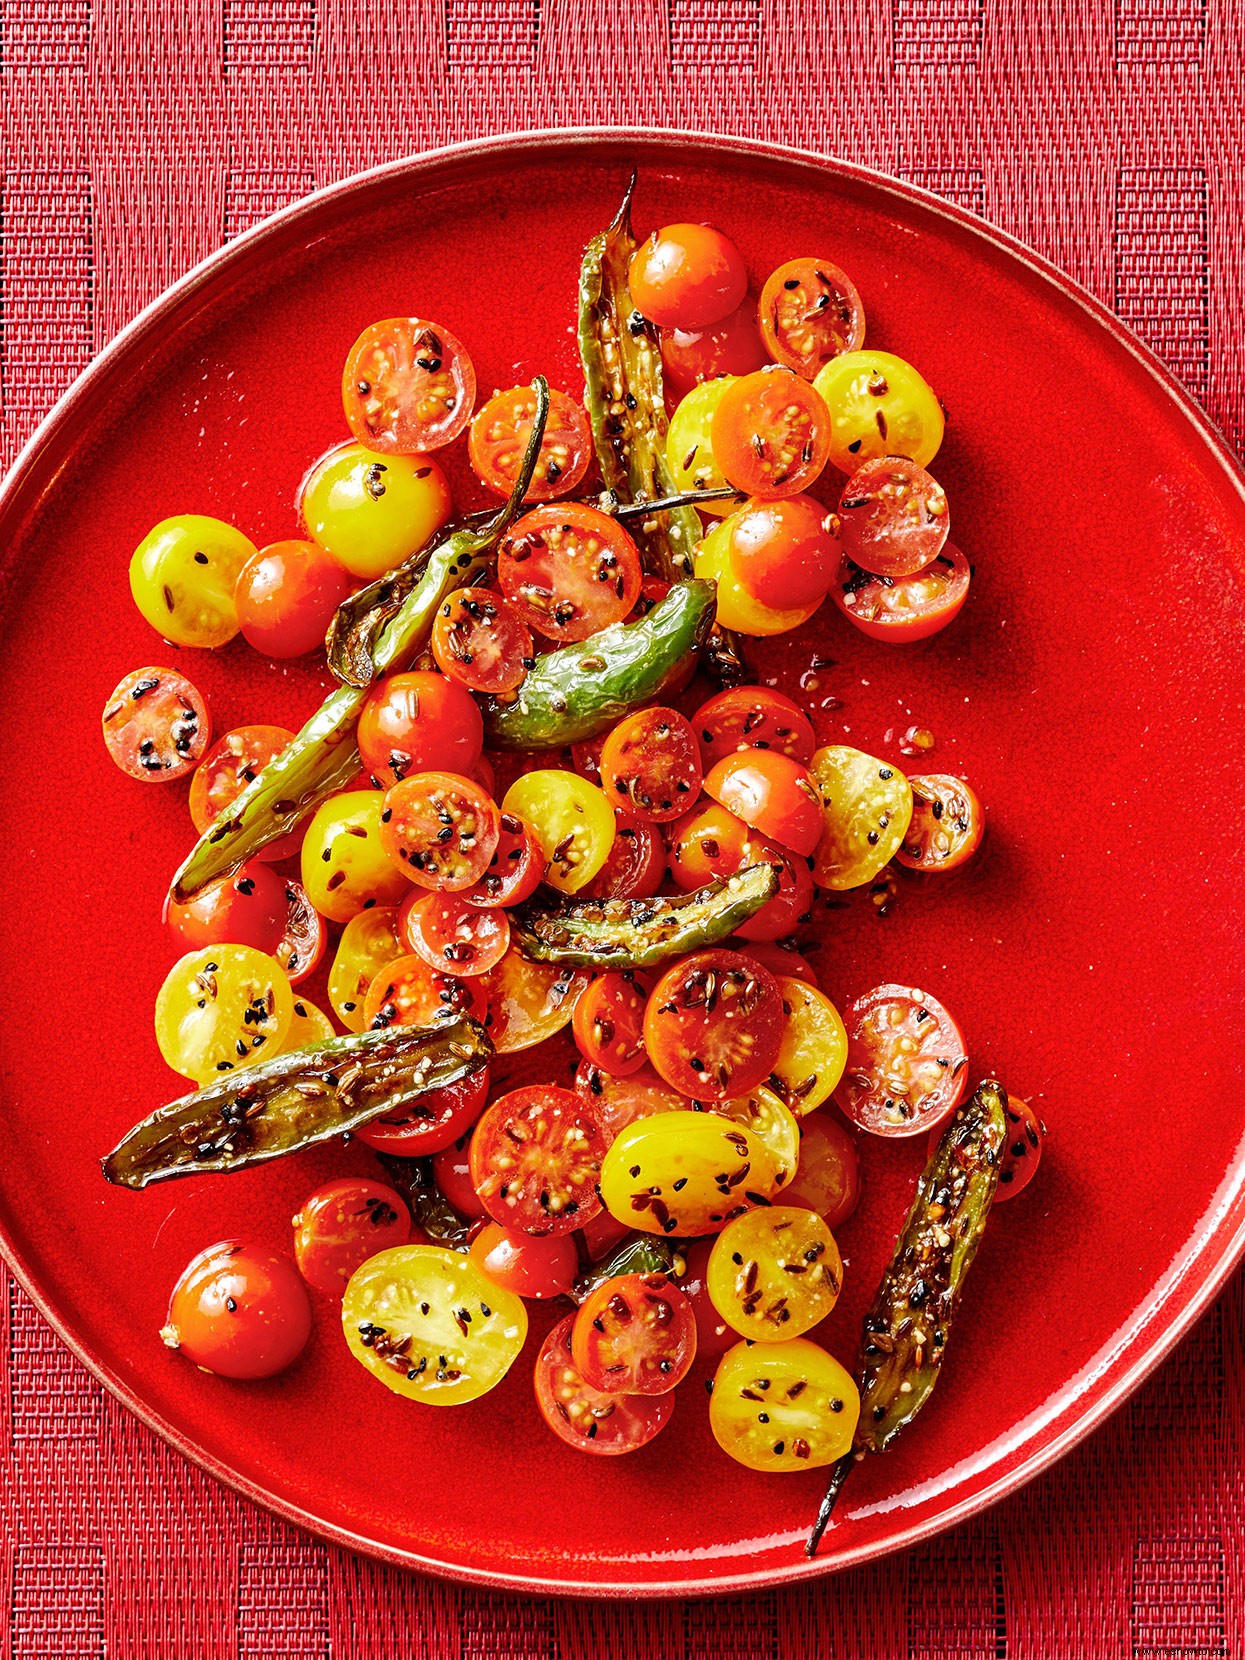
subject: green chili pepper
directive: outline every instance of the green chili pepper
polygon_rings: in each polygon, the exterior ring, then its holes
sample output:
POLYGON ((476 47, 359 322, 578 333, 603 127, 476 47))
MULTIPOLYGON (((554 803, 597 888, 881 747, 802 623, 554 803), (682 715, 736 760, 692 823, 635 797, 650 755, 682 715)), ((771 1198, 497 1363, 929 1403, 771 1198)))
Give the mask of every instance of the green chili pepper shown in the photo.
POLYGON ((591 966, 600 969, 651 968, 681 954, 706 948, 726 939, 778 892, 779 876, 771 864, 756 864, 695 891, 671 897, 550 902, 536 899, 510 912, 512 931, 522 953, 531 960, 591 966))
POLYGON ((587 1267, 576 1280, 571 1293, 573 1300, 581 1305, 596 1287, 606 1280, 627 1274, 673 1273, 673 1250, 670 1242, 650 1235, 636 1233, 624 1240, 599 1262, 587 1267))
POLYGON ((435 1182, 431 1159, 427 1157, 408 1158, 379 1152, 378 1156, 391 1183, 407 1202, 414 1222, 430 1239, 465 1253, 477 1230, 477 1221, 462 1217, 444 1196, 435 1182))
POLYGON ((966 1276, 973 1261, 995 1196, 1007 1131, 1007 1093, 996 1080, 986 1080, 956 1112, 918 1182, 917 1193, 864 1324, 858 1378, 861 1397, 861 1412, 852 1450, 837 1462, 805 1550, 813 1556, 848 1474, 867 1452, 880 1452, 919 1412, 936 1384, 957 1314, 966 1276))
POLYGON ((160 1109, 134 1127, 102 1162, 108 1181, 138 1190, 155 1181, 209 1171, 230 1171, 263 1162, 347 1132, 383 1113, 417 1112, 425 1093, 459 1082, 487 1064, 492 1049, 482 1027, 470 1019, 432 1028, 404 1027, 355 1033, 297 1050, 234 1073, 160 1109))

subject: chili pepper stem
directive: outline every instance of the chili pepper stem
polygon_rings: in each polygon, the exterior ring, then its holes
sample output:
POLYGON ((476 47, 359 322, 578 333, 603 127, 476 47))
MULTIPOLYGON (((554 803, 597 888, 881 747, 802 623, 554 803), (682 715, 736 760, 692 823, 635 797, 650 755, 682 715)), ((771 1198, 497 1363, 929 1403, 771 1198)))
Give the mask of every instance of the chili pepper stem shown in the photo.
POLYGON ((838 1460, 834 1466, 829 1484, 821 1502, 817 1516, 805 1545, 805 1555, 811 1559, 815 1555, 847 1478, 863 1453, 850 1451, 838 1460))

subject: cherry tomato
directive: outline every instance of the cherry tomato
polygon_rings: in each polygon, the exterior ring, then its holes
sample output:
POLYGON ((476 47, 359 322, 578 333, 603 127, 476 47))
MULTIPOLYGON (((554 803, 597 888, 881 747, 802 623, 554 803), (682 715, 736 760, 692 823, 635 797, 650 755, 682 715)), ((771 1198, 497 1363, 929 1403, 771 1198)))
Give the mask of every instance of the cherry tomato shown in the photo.
POLYGON ((764 1145, 744 1127, 712 1112, 674 1111, 645 1116, 621 1131, 607 1151, 601 1167, 600 1184, 602 1199, 612 1215, 636 1229, 656 1234, 689 1237, 720 1231, 727 1221, 754 1205, 766 1205, 776 1189, 776 1174, 764 1145))
POLYGON ((327 936, 323 919, 311 904, 301 884, 288 879, 284 884, 286 915, 282 937, 273 954, 284 969, 292 984, 297 984, 309 977, 319 965, 324 954, 327 936))
POLYGON ((248 560, 239 573, 234 596, 241 633, 253 648, 271 657, 281 659, 298 657, 321 648, 337 607, 353 590, 350 576, 337 561, 314 541, 287 540, 267 545, 248 560))
POLYGON ((342 1313, 343 1328, 351 1353, 378 1380, 397 1394, 433 1405, 452 1405, 478 1398, 499 1383, 521 1351, 529 1327, 523 1300, 489 1280, 466 1254, 436 1245, 410 1244, 373 1255, 355 1272, 346 1289, 342 1313))
POLYGON ((469 1165, 471 1130, 469 1129, 449 1145, 432 1155, 432 1173, 437 1186, 450 1205, 468 1221, 486 1218, 487 1214, 480 1201, 471 1178, 469 1165))
POLYGON ((481 881, 498 846, 501 819, 495 802, 471 779, 446 772, 426 771, 405 779, 386 793, 380 819, 380 843, 393 862, 420 887, 456 893, 481 881))
MULTIPOLYGON (((485 486, 504 498, 513 491, 533 428, 537 404, 535 391, 527 385, 496 393, 475 416, 470 429, 469 452, 471 466, 485 486)), ((546 501, 571 494, 586 474, 592 455, 592 436, 584 409, 562 390, 550 389, 548 413, 532 481, 523 500, 530 502, 546 501)))
POLYGON ((820 503, 805 495, 776 500, 752 499, 731 515, 729 557, 735 576, 756 601, 769 608, 816 606, 824 599, 837 573, 841 551, 831 531, 833 518, 820 503))
POLYGON ((751 496, 786 497, 799 495, 821 474, 830 451, 830 418, 823 401, 810 384, 782 368, 762 371, 736 379, 728 388, 714 414, 711 431, 714 457, 729 483, 751 496))
POLYGON ((335 922, 347 922, 359 912, 374 905, 393 905, 406 896, 410 888, 386 851, 382 818, 387 798, 372 790, 346 792, 326 799, 310 819, 304 832, 301 853, 301 879, 308 898, 321 915, 335 922))
POLYGON ((582 1233, 588 1256, 595 1263, 601 1263, 631 1234, 632 1230, 612 1217, 607 1210, 603 1209, 585 1224, 582 1233))
POLYGON ((399 929, 413 952, 440 972, 461 977, 484 975, 500 961, 510 945, 510 926, 504 911, 494 908, 484 909, 470 905, 462 895, 453 893, 420 893, 417 889, 404 903, 399 912, 399 929))
POLYGON ((605 862, 595 877, 580 890, 582 898, 630 898, 651 897, 657 893, 665 874, 666 850, 654 820, 644 818, 617 804, 614 808, 615 820, 615 837, 605 862))
POLYGON ((536 1238, 528 1233, 517 1232, 490 1221, 474 1238, 470 1247, 470 1257, 492 1282, 522 1297, 541 1300, 569 1294, 578 1272, 578 1255, 574 1241, 568 1235, 536 1238))
POLYGON ((878 456, 906 456, 927 468, 941 444, 944 427, 943 411, 932 389, 912 366, 893 354, 871 350, 855 350, 832 358, 818 371, 813 384, 829 412, 829 458, 843 473, 852 474, 865 461, 878 456))
POLYGON ((483 588, 456 589, 439 607, 432 631, 431 649, 442 674, 472 690, 496 695, 516 690, 535 661, 532 635, 514 608, 498 594, 483 588))
POLYGON ((741 304, 747 291, 747 269, 737 248, 724 234, 708 224, 679 223, 652 232, 631 258, 627 281, 634 304, 643 316, 662 328, 703 329, 724 319, 741 304))
POLYGON ((759 309, 759 322, 764 341, 775 361, 811 380, 827 360, 845 352, 857 352, 864 343, 865 321, 861 296, 853 283, 837 265, 815 258, 800 258, 785 262, 772 273, 763 287, 759 309))
POLYGON ((929 774, 914 776, 909 780, 913 796, 912 817, 902 844, 895 855, 897 861, 910 869, 929 872, 949 870, 965 863, 979 847, 984 830, 984 811, 978 797, 967 783, 951 775, 929 774))
POLYGON ((303 1351, 311 1332, 311 1310, 307 1292, 294 1267, 286 1259, 238 1240, 226 1240, 206 1248, 189 1263, 173 1290, 166 1324, 159 1335, 166 1346, 182 1353, 195 1365, 218 1376, 247 1380, 271 1377, 289 1367, 303 1351))
POLYGON ((581 1096, 549 1084, 509 1091, 490 1106, 476 1126, 471 1145, 471 1176, 481 1201, 490 1216, 507 1227, 538 1236, 569 1233, 598 1212, 602 1205, 597 1185, 604 1149, 601 1128, 592 1110, 581 1096))
POLYGON ((963 1097, 967 1082, 967 1061, 963 1035, 943 1005, 920 990, 884 983, 856 1000, 847 1011, 848 1055, 845 1074, 835 1093, 835 1100, 849 1121, 873 1133, 897 1138, 922 1134, 948 1116, 963 1097))
POLYGON ((741 376, 764 367, 768 359, 758 324, 756 295, 748 295, 737 308, 718 322, 701 329, 662 329, 660 342, 665 386, 679 400, 697 384, 726 376, 741 376))
POLYGON ((798 979, 812 986, 817 986, 817 974, 805 956, 784 941, 749 941, 736 936, 727 942, 729 949, 736 950, 765 966, 776 977, 788 977, 798 979))
POLYGON ((833 1464, 850 1450, 860 1413, 859 1391, 850 1374, 833 1356, 808 1339, 800 1337, 778 1342, 738 1342, 721 1360, 714 1378, 710 1404, 710 1427, 721 1449, 745 1467, 767 1473, 809 1470, 833 1464))
POLYGON ((830 592, 835 604, 867 637, 904 644, 929 637, 949 624, 964 606, 972 571, 960 550, 949 543, 931 564, 909 577, 897 579, 875 577, 844 557, 830 592))
POLYGON ((808 620, 818 608, 818 602, 804 607, 770 608, 759 603, 739 580, 731 555, 731 519, 716 524, 694 552, 695 576, 716 583, 717 619, 724 628, 751 636, 763 637, 790 632, 808 620))
POLYGON ((215 518, 201 515, 183 515, 160 521, 139 544, 132 557, 129 570, 131 593, 142 616, 165 640, 180 646, 215 648, 226 644, 239 630, 234 595, 239 571, 257 551, 253 542, 237 529, 215 518))
POLYGON ((106 701, 102 718, 104 742, 116 765, 130 777, 147 782, 170 782, 184 777, 199 764, 210 740, 210 721, 205 700, 193 684, 178 672, 163 668, 143 668, 126 676, 106 701))
MULTIPOLYGON (((813 898, 813 883, 805 861, 791 856, 776 844, 754 834, 748 838, 747 863, 755 862, 758 857, 771 863, 779 876, 779 892, 749 919, 737 925, 736 934, 744 942, 765 942, 784 938, 800 923, 809 919, 813 898)), ((757 961, 766 962, 765 957, 756 957, 749 943, 741 947, 757 961)))
POLYGON ((778 751, 750 750, 725 757, 714 765, 705 779, 705 792, 742 819, 748 825, 800 857, 812 856, 823 833, 823 814, 820 796, 807 768, 778 751))
POLYGON ((571 1348, 575 1365, 589 1387, 626 1395, 661 1395, 669 1392, 688 1374, 696 1353, 696 1320, 690 1303, 664 1273, 633 1274, 613 1276, 601 1282, 581 1305, 572 1327, 571 1348))
POLYGON ((643 1033, 645 997, 630 975, 623 973, 605 973, 598 976, 585 990, 576 1004, 572 1025, 576 1043, 586 1062, 616 1076, 624 1076, 639 1070, 647 1063, 643 1033))
POLYGON ((371 325, 359 336, 348 355, 343 372, 343 402, 347 423, 358 441, 384 453, 406 453, 439 449, 453 441, 467 426, 476 396, 476 378, 471 360, 459 339, 440 326, 419 318, 395 317, 371 325))
POLYGON ((823 832, 815 851, 813 879, 820 886, 839 891, 861 886, 873 879, 901 847, 912 817, 912 791, 900 769, 848 746, 834 745, 817 750, 810 765, 811 776, 824 804, 823 832))
POLYGON ((246 1067, 279 1052, 293 1015, 293 997, 287 976, 273 958, 246 945, 224 943, 204 947, 180 958, 166 977, 155 1004, 155 1032, 161 1053, 169 1066, 203 1086, 218 1079, 220 1073, 246 1067))
POLYGON ((578 642, 626 617, 636 603, 642 585, 639 552, 629 533, 613 518, 587 503, 552 503, 527 512, 510 527, 498 550, 498 583, 522 620, 532 629, 558 643, 578 642))
POLYGON ((800 1139, 799 1125, 793 1113, 770 1087, 759 1085, 747 1093, 726 1102, 713 1103, 713 1112, 745 1127, 766 1150, 775 1173, 774 1193, 781 1191, 793 1180, 798 1163, 800 1139))
POLYGON ((899 578, 916 575, 937 557, 947 540, 950 518, 945 491, 924 469, 904 456, 884 456, 865 462, 845 484, 838 506, 839 532, 843 554, 864 570, 877 575, 899 578))
POLYGON ((533 1047, 566 1026, 572 1019, 574 1007, 589 979, 587 972, 560 965, 531 963, 513 945, 488 977, 489 1033, 495 1052, 501 1054, 533 1047))
POLYGON ((812 882, 805 862, 793 858, 775 843, 751 830, 739 817, 715 801, 705 799, 671 829, 670 871, 679 888, 691 892, 713 881, 724 879, 753 864, 769 862, 779 876, 779 892, 736 930, 742 937, 751 940, 771 940, 789 934, 812 902, 812 882))
POLYGON ((499 820, 499 835, 496 848, 482 877, 461 895, 471 905, 484 908, 518 905, 534 893, 545 873, 546 861, 540 842, 532 825, 513 813, 502 811, 499 820))
POLYGON ((482 754, 470 771, 469 776, 485 790, 486 794, 496 796, 496 787, 495 770, 493 764, 486 755, 482 754))
POLYGON ((700 745, 702 764, 706 771, 722 758, 747 749, 774 750, 807 765, 816 747, 813 729, 808 718, 793 701, 775 690, 756 686, 740 686, 721 691, 702 705, 691 719, 700 745))
POLYGON ((671 708, 653 707, 640 710, 621 720, 608 737, 601 753, 602 786, 611 802, 622 798, 630 809, 639 816, 661 823, 679 816, 699 792, 701 783, 700 754, 692 727, 684 716, 671 708))
POLYGON ((295 1260, 305 1280, 318 1291, 341 1296, 356 1269, 377 1252, 407 1243, 412 1223, 406 1204, 391 1186, 352 1176, 327 1183, 309 1195, 293 1219, 295 1260))
POLYGON ((536 833, 547 864, 543 879, 561 892, 574 893, 585 887, 604 865, 615 836, 615 816, 603 791, 572 772, 555 769, 541 769, 521 775, 509 788, 502 802, 502 811, 529 821, 536 833))
POLYGON ((747 1213, 731 1221, 716 1238, 709 1261, 707 1281, 711 1300, 723 1319, 745 1338, 767 1341, 796 1338, 809 1331, 833 1310, 843 1283, 843 1263, 831 1231, 817 1212, 785 1204, 747 1213))
POLYGON ((585 1058, 580 1064, 575 1074, 575 1091, 588 1100, 601 1127, 605 1145, 609 1147, 621 1132, 639 1119, 656 1113, 687 1110, 687 1099, 660 1078, 647 1062, 630 1074, 623 1076, 609 1072, 585 1058))
POLYGON ((784 1192, 784 1202, 813 1210, 823 1217, 832 1231, 839 1229, 855 1210, 859 1197, 859 1166, 855 1144, 846 1128, 830 1113, 815 1113, 800 1120, 800 1152, 796 1175, 784 1192))
MULTIPOLYGON (((295 735, 282 726, 256 725, 237 728, 221 737, 206 755, 191 782, 189 797, 190 815, 197 831, 203 835, 270 762, 286 748, 295 735)), ((297 827, 267 845, 255 856, 267 862, 275 862, 296 853, 301 845, 303 831, 297 827)))
POLYGON ((652 992, 645 1011, 644 1038, 653 1066, 666 1081, 688 1096, 707 1101, 721 1101, 747 1093, 769 1076, 780 1049, 783 1017, 781 996, 773 976, 756 962, 720 948, 690 954, 667 970, 652 992))
POLYGON ((842 1077, 847 1057, 847 1036, 841 1017, 832 1002, 817 987, 785 974, 778 979, 785 1020, 781 1047, 769 1083, 797 1115, 807 1115, 828 1100, 842 1077))
POLYGON ((340 445, 315 464, 301 485, 299 508, 309 535, 349 572, 362 581, 374 581, 424 547, 450 516, 453 497, 442 469, 430 455, 400 455, 355 443, 340 445))
POLYGON ((615 1456, 633 1452, 648 1444, 668 1422, 675 1406, 673 1393, 650 1397, 621 1395, 589 1388, 572 1360, 571 1336, 576 1316, 570 1313, 550 1331, 540 1351, 535 1368, 535 1389, 538 1406, 547 1425, 561 1440, 580 1451, 603 1456, 615 1456))
POLYGON ((358 1127, 355 1133, 360 1141, 378 1151, 399 1157, 411 1158, 440 1153, 460 1139, 478 1118, 484 1107, 489 1089, 489 1070, 486 1065, 456 1083, 426 1091, 414 1104, 397 1114, 380 1116, 358 1127))
POLYGON ((487 1012, 487 994, 482 981, 455 977, 432 969, 422 957, 411 954, 396 959, 384 967, 369 986, 363 1005, 365 1029, 381 1029, 395 1025, 431 1026, 469 1016, 484 1024, 487 1012))
POLYGON ((381 971, 404 954, 405 946, 397 931, 398 909, 392 906, 375 906, 359 912, 346 924, 339 941, 328 982, 328 996, 334 1012, 350 1031, 363 1031, 366 1025, 363 1009, 368 989, 381 971))
POLYGON ((480 759, 483 741, 483 721, 478 707, 468 690, 443 674, 413 671, 380 679, 371 690, 359 718, 357 740, 364 769, 385 785, 395 784, 411 774, 431 771, 468 774, 480 759))
POLYGON ((224 943, 244 945, 274 956, 282 942, 289 909, 284 882, 266 866, 254 861, 241 867, 235 874, 207 885, 182 904, 169 900, 166 907, 167 924, 184 951, 224 943))
POLYGON ((711 1237, 692 1242, 685 1252, 685 1271, 678 1281, 679 1287, 692 1308, 697 1327, 697 1353, 700 1358, 715 1359, 736 1343, 737 1334, 722 1318, 709 1297, 706 1281, 707 1270, 713 1243, 711 1237))
MULTIPOLYGON (((715 459, 712 443, 712 422, 720 403, 734 377, 723 377, 694 387, 684 396, 671 418, 666 437, 666 457, 672 489, 678 492, 707 491, 725 488, 727 482, 715 459)), ((733 512, 737 503, 731 496, 698 504, 698 510, 717 516, 726 516, 733 512)))
POLYGON ((317 1046, 338 1035, 331 1021, 318 1006, 305 997, 295 996, 291 1024, 281 1045, 280 1054, 287 1054, 306 1047, 317 1046))

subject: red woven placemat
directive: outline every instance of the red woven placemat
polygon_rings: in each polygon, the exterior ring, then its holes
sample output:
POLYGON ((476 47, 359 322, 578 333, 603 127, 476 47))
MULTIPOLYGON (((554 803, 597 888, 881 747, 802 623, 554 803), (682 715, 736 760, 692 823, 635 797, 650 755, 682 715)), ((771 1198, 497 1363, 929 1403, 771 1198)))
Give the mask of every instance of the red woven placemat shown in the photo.
MULTIPOLYGON (((4 133, 0 214, 0 449, 6 462, 66 383, 138 308, 220 242, 308 190, 378 161, 462 137, 534 125, 616 122, 711 128, 791 142, 891 170, 969 207, 1035 245, 1113 306, 1165 358, 1237 443, 1245 436, 1243 288, 1245 9, 1234 0, 844 0, 322 0, 0 0, 0 95, 4 133)), ((982 1519, 869 1569, 743 1602, 554 1604, 450 1587, 364 1562, 281 1525, 196 1472, 120 1409, 64 1350, 0 1264, 0 1657, 422 1656, 440 1660, 815 1660, 1059 1659, 1245 1655, 1245 1281, 1241 1276, 1174 1357, 1106 1428, 1045 1477, 982 1519)))

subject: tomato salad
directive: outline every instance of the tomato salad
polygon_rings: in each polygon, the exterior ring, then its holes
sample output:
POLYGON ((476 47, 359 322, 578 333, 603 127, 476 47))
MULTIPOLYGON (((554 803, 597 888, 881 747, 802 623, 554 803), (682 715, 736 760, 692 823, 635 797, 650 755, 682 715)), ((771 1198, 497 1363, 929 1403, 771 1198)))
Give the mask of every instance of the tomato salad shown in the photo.
MULTIPOLYGON (((184 673, 148 666, 126 673, 103 709, 104 739, 116 764, 142 784, 189 779, 189 813, 200 838, 174 879, 164 918, 182 952, 155 1002, 160 1053, 197 1088, 136 1126, 104 1163, 121 1186, 242 1166, 351 1133, 377 1156, 371 1176, 344 1175, 305 1197, 288 1237, 210 1242, 176 1282, 162 1339, 202 1368, 232 1378, 268 1377, 296 1361, 315 1320, 339 1320, 345 1350, 385 1388, 423 1405, 459 1404, 491 1390, 522 1357, 551 1434, 587 1455, 631 1455, 664 1430, 699 1350, 717 1369, 685 1410, 706 1412, 721 1450, 750 1469, 782 1473, 834 1464, 870 1445, 860 1394, 884 1385, 832 1355, 818 1335, 844 1284, 837 1234, 855 1210, 863 1139, 929 1137, 939 1215, 964 1191, 968 1228, 1033 1176, 1044 1134, 1035 1113, 1013 1099, 1003 1135, 972 1120, 966 1038, 942 998, 911 984, 864 988, 840 1011, 796 946, 816 893, 875 887, 894 861, 929 878, 970 860, 983 837, 983 805, 965 779, 906 775, 890 761, 819 737, 805 708, 746 675, 747 640, 799 628, 828 600, 867 636, 905 644, 949 625, 966 603, 972 571, 950 539, 950 502, 934 476, 944 411, 916 367, 867 343, 864 303, 848 273, 801 250, 759 282, 730 236, 700 223, 633 235, 629 204, 585 252, 578 328, 585 387, 520 386, 482 394, 463 333, 414 315, 366 328, 342 370, 346 438, 305 476, 298 537, 257 548, 239 528, 195 514, 164 520, 141 541, 129 566, 134 603, 164 641, 210 651, 237 634, 278 660, 325 650, 338 685, 299 733, 256 723, 213 737, 206 703, 184 673), (460 445, 492 507, 459 513, 440 460, 460 445), (319 969, 326 1008, 305 991, 319 969)), ((868 1422, 927 1392, 932 1362, 920 1345, 868 1422)))

